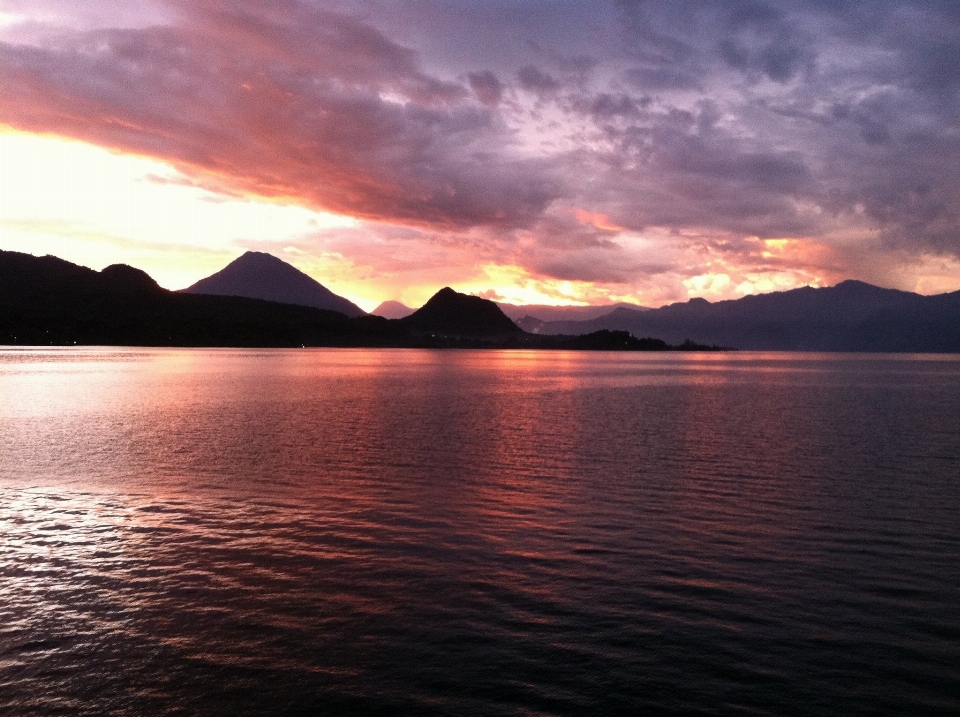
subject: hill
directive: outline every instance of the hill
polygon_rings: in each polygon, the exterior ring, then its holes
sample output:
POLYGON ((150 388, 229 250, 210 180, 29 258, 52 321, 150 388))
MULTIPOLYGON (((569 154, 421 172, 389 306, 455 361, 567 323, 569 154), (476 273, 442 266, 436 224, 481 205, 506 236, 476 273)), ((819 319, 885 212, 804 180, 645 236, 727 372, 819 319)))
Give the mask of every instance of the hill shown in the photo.
POLYGON ((144 272, 125 265, 110 266, 99 272, 50 256, 41 257, 0 250, 0 344, 47 345, 232 346, 243 347, 321 345, 381 345, 394 340, 385 320, 370 316, 351 320, 341 313, 241 297, 186 294, 164 290, 144 272))
POLYGON ((388 300, 383 302, 372 311, 370 315, 380 316, 389 319, 399 319, 411 315, 415 310, 397 301, 388 300))
POLYGON ((285 347, 309 346, 443 348, 575 348, 650 349, 653 344, 632 341, 624 335, 611 334, 567 344, 568 337, 541 337, 523 333, 492 302, 443 289, 409 320, 390 320, 375 316, 348 317, 340 313, 315 308, 242 297, 173 292, 165 290, 144 272, 125 265, 112 265, 99 272, 50 256, 41 257, 0 250, 0 345, 74 345, 285 347))
POLYGON ((167 292, 143 271, 124 265, 110 266, 99 272, 55 258, 0 250, 0 344, 41 345, 227 346, 246 347, 322 346, 449 348, 515 348, 589 350, 701 350, 717 346, 762 350, 925 352, 960 352, 960 292, 926 296, 849 281, 827 288, 805 288, 714 303, 700 299, 644 311, 620 308, 590 321, 544 323, 539 334, 527 333, 510 320, 494 302, 443 288, 415 313, 397 320, 367 315, 351 318, 334 311, 243 297, 167 292))
POLYGON ((641 312, 623 308, 589 321, 549 322, 538 327, 541 334, 586 334, 604 329, 628 331, 637 336, 657 336, 672 344, 689 339, 699 343, 732 346, 747 350, 904 352, 960 352, 960 292, 930 296, 878 287, 849 279, 833 287, 821 288, 803 288, 713 303, 698 299, 641 312))
POLYGON ((447 286, 439 291, 422 307, 407 317, 397 320, 405 327, 419 333, 428 333, 454 337, 503 337, 525 333, 506 316, 494 302, 484 299, 459 293, 447 286))
POLYGON ((607 314, 618 308, 625 308, 640 311, 648 310, 647 308, 636 304, 618 303, 602 305, 577 306, 569 305, 521 305, 498 302, 496 303, 506 315, 523 328, 536 333, 536 327, 545 322, 566 321, 585 321, 595 319, 607 314))
POLYGON ((181 293, 245 297, 336 311, 350 317, 364 316, 366 312, 348 300, 335 294, 306 274, 271 254, 250 251, 244 254, 216 273, 183 290, 181 293))

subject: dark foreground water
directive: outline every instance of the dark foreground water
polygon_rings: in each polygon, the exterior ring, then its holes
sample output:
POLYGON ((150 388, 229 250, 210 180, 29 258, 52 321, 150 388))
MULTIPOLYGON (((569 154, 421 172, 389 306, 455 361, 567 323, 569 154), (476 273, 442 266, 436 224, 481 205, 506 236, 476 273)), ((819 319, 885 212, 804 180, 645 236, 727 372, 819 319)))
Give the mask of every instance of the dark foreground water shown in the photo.
POLYGON ((701 355, 422 351, 42 350, 0 351, 0 713, 7 715, 586 715, 590 714, 909 715, 960 713, 960 357, 753 354, 701 355))

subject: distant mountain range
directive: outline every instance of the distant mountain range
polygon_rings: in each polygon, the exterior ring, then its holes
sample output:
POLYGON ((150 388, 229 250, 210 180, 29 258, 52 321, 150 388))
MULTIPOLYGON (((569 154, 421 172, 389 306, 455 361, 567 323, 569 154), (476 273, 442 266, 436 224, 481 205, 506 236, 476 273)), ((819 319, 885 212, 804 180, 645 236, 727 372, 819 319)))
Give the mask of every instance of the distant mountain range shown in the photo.
MULTIPOLYGON (((817 288, 808 287, 712 303, 700 298, 655 309, 623 304, 600 306, 522 306, 499 303, 501 310, 525 331, 542 335, 579 336, 601 331, 625 331, 635 336, 654 336, 676 345, 685 341, 750 350, 908 352, 960 352, 960 292, 929 296, 878 287, 850 279, 833 287, 817 288)), ((396 302, 388 302, 408 311, 413 311, 396 302)))
POLYGON ((384 341, 373 322, 386 322, 371 316, 351 319, 338 312, 240 297, 191 294, 166 291, 144 272, 124 265, 110 266, 99 272, 50 256, 41 257, 0 250, 0 344, 47 345, 237 346, 376 345, 384 341))
POLYGON ((246 297, 167 291, 144 272, 125 265, 110 266, 99 272, 50 256, 41 257, 0 250, 0 345, 76 345, 287 347, 311 346, 354 347, 577 349, 602 350, 665 350, 671 348, 661 341, 636 339, 625 332, 600 331, 585 337, 534 335, 521 330, 492 302, 444 288, 413 314, 399 320, 367 315, 352 318, 335 311, 246 297))
POLYGON ((589 321, 546 322, 535 328, 541 334, 586 334, 605 329, 627 331, 637 336, 652 335, 674 344, 688 339, 703 344, 713 344, 747 350, 907 352, 960 352, 960 292, 929 296, 878 287, 858 281, 849 280, 828 288, 802 288, 712 303, 700 298, 643 312, 621 308, 589 321))
POLYGON ((586 321, 601 317, 619 308, 624 308, 639 311, 644 311, 649 309, 635 304, 619 303, 600 305, 582 306, 560 305, 518 305, 501 302, 497 302, 503 312, 525 330, 534 332, 543 323, 561 321, 586 321))
POLYGON ((379 305, 370 313, 373 315, 389 319, 399 319, 411 315, 415 310, 397 301, 388 300, 383 302, 379 305))
MULTIPOLYGON (((145 272, 119 264, 98 272, 52 257, 0 251, 0 344, 81 344, 214 346, 359 346, 665 350, 676 344, 693 350, 714 346, 760 350, 932 352, 960 352, 960 291, 929 297, 848 280, 830 288, 805 288, 712 303, 700 298, 659 308, 562 307, 567 309, 608 311, 587 320, 546 321, 512 306, 511 313, 524 313, 517 326, 496 303, 444 288, 419 309, 396 320, 367 314, 276 257, 251 252, 184 292, 170 292, 158 286, 145 272), (351 314, 307 305, 306 301, 334 303, 351 314), (249 296, 221 295, 218 291, 244 290, 249 296), (280 296, 285 301, 266 300, 269 296, 280 296)), ((401 303, 378 310, 408 310, 401 303)))
POLYGON ((237 258, 220 271, 183 290, 183 293, 254 298, 339 312, 349 317, 363 316, 367 313, 348 300, 335 294, 306 274, 271 254, 250 251, 237 258))
MULTIPOLYGON (((542 323, 560 321, 581 321, 590 320, 605 315, 618 308, 626 308, 642 311, 648 309, 639 305, 622 303, 592 306, 554 305, 518 305, 501 302, 495 302, 504 314, 525 330, 540 333, 536 330, 542 323)), ((391 300, 382 302, 371 314, 391 319, 400 319, 416 311, 400 302, 391 300)))

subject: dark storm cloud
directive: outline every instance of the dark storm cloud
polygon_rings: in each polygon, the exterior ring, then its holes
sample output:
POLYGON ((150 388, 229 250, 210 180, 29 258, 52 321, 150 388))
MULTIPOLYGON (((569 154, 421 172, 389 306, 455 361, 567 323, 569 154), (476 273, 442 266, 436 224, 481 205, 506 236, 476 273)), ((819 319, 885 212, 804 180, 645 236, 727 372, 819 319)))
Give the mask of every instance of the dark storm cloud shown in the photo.
MULTIPOLYGON (((528 232, 527 268, 566 279, 625 281, 645 264, 623 258, 612 239, 572 221, 554 222, 558 207, 574 207, 602 214, 627 231, 694 228, 700 234, 810 238, 827 246, 960 256, 960 7, 955 1, 708 0, 584 2, 409 0, 220 3, 209 0, 162 5, 170 21, 123 29, 85 30, 30 44, 4 43, 0 60, 0 120, 25 129, 54 132, 166 159, 235 191, 281 196, 362 217, 456 231, 478 226, 528 232)), ((710 247, 738 258, 735 242, 710 247)))

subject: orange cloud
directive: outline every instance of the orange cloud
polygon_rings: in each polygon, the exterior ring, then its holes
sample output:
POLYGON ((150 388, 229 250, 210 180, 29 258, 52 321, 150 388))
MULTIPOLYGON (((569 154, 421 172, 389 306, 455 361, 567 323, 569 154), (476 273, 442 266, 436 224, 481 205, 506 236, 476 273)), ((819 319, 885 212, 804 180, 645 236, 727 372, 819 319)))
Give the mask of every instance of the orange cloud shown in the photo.
POLYGON ((618 233, 626 230, 625 228, 618 225, 611 220, 608 215, 598 212, 594 212, 579 208, 572 208, 570 211, 579 223, 603 230, 618 233))
POLYGON ((243 3, 189 2, 179 6, 185 21, 178 27, 89 31, 45 48, 4 44, 0 121, 21 130, 72 137, 123 152, 157 158, 170 163, 213 190, 286 200, 356 217, 446 229, 524 223, 550 203, 554 190, 535 160, 500 161, 495 167, 481 157, 499 140, 489 125, 489 112, 463 100, 467 88, 432 78, 418 68, 416 54, 351 18, 286 2, 252 7, 243 3))
MULTIPOLYGON (((625 71, 637 58, 577 34, 574 16, 544 32, 574 6, 516 17, 462 3, 445 15, 421 3, 385 4, 366 20, 357 6, 273 0, 154 0, 144 3, 65 3, 12 0, 19 29, 0 28, 0 124, 33 133, 80 139, 122 155, 159 159, 172 177, 151 182, 194 189, 197 205, 221 202, 237 210, 242 203, 320 209, 365 221, 335 233, 303 228, 271 232, 272 223, 238 222, 217 234, 220 252, 256 244, 292 248, 313 257, 319 270, 349 282, 353 298, 374 282, 395 294, 384 298, 418 297, 444 284, 496 283, 492 290, 549 301, 630 298, 653 305, 703 292, 713 297, 855 276, 887 285, 949 287, 958 245, 958 167, 954 117, 942 122, 943 91, 920 101, 916 82, 894 86, 854 60, 823 75, 800 73, 799 67, 732 66, 712 53, 692 54, 681 69, 671 60, 625 71), (759 104, 754 82, 764 76, 785 86, 759 104), (562 36, 565 50, 520 41, 562 36)), ((103 244, 141 241, 140 230, 76 227, 63 235, 103 244)), ((679 47, 704 39, 651 5, 649 15, 679 47)), ((578 9, 608 36, 635 31, 619 12, 602 18, 585 2, 578 9)), ((190 245, 191 241, 152 234, 156 246, 190 245)), ((120 199, 112 210, 120 218, 133 204, 120 199)), ((93 170, 86 181, 92 187, 102 180, 93 170)))

